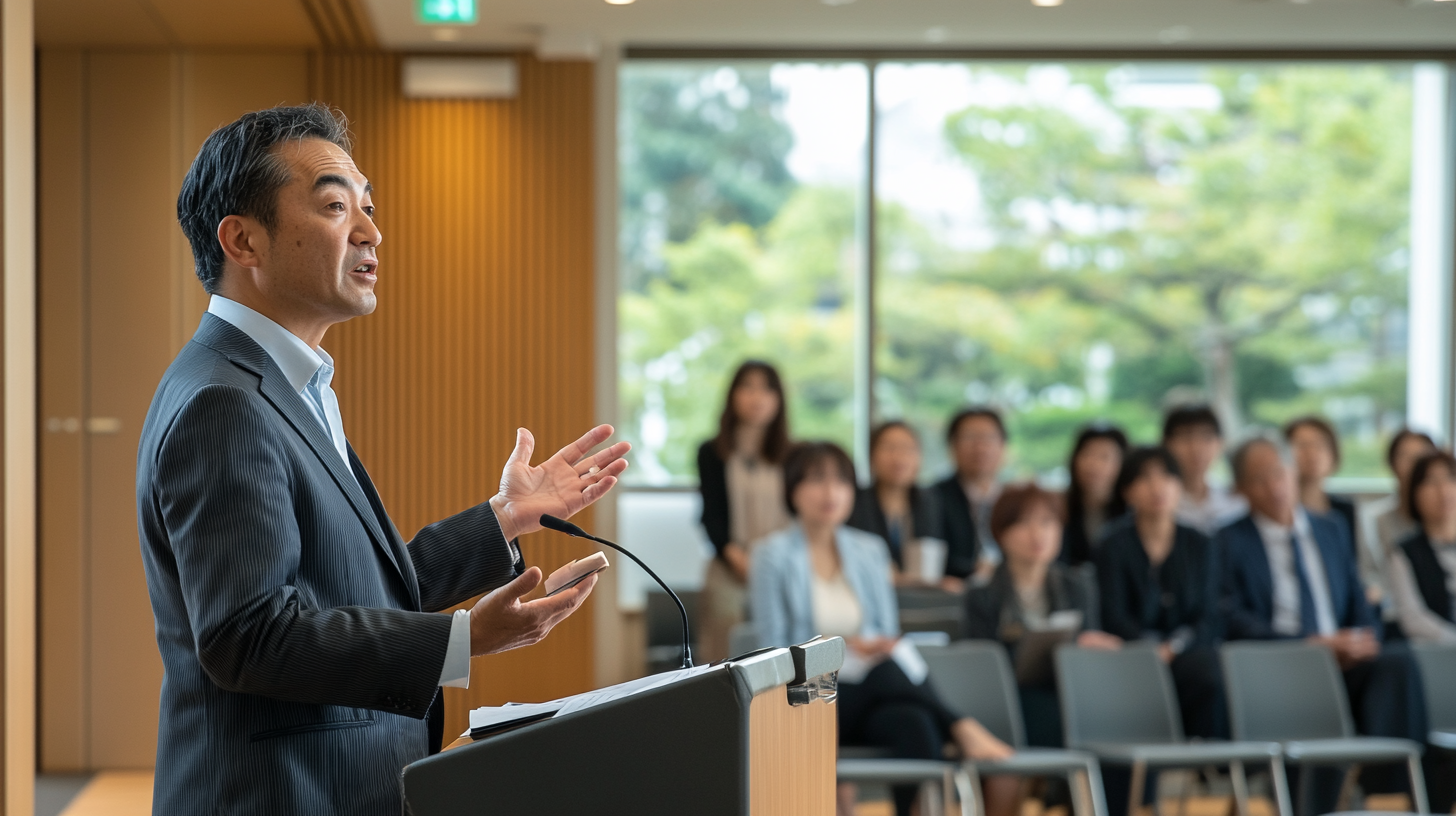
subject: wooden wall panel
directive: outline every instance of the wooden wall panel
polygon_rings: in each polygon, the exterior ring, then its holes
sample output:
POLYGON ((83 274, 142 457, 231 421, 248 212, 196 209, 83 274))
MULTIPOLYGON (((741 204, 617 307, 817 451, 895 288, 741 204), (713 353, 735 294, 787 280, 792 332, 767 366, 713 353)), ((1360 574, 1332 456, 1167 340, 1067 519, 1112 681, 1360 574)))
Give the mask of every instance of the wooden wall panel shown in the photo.
MULTIPOLYGON (((398 90, 399 58, 391 55, 327 55, 319 60, 317 97, 343 110, 351 119, 357 164, 372 182, 382 235, 377 313, 333 329, 324 344, 339 362, 336 380, 348 433, 376 480, 396 522, 406 537, 425 524, 492 496, 519 425, 536 433, 538 461, 592 425, 593 298, 592 69, 588 63, 538 61, 519 56, 520 94, 515 100, 408 100, 398 90)), ((464 730, 467 707, 513 700, 544 700, 588 689, 593 681, 593 627, 590 604, 534 647, 474 661, 470 690, 448 693, 447 736, 464 730)), ((537 533, 521 543, 526 561, 549 570, 591 549, 554 534, 537 533)))
POLYGON ((134 476, 136 448, 145 413, 163 370, 194 331, 207 301, 192 271, 189 249, 174 220, 179 183, 202 141, 215 128, 248 110, 308 99, 308 59, 303 52, 189 54, 158 50, 44 50, 40 58, 40 192, 41 464, 41 768, 49 772, 150 766, 154 761, 161 670, 136 533, 134 476))
POLYGON ((42 181, 39 198, 39 400, 42 430, 38 479, 40 498, 39 586, 40 590, 40 767, 51 772, 76 771, 87 767, 87 647, 84 529, 84 446, 81 431, 86 385, 82 322, 84 292, 83 187, 84 57, 79 50, 44 51, 39 60, 39 175, 42 181))

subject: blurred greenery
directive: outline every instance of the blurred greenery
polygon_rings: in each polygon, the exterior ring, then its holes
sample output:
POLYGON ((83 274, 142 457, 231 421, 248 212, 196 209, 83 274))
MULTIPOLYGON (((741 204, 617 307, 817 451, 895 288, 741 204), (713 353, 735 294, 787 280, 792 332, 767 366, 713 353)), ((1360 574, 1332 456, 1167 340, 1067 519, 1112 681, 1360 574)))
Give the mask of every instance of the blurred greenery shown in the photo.
MULTIPOLYGON (((947 416, 967 402, 989 402, 1007 411, 1015 473, 1056 477, 1078 426, 1093 420, 1118 422, 1139 441, 1154 441, 1162 409, 1172 400, 1203 398, 1216 406, 1233 436, 1250 424, 1276 424, 1302 412, 1328 413, 1346 436, 1345 474, 1378 474, 1380 438, 1404 417, 1411 81, 1406 67, 1301 65, 1202 68, 1198 80, 1218 90, 1217 107, 1141 107, 1118 102, 1133 68, 1078 66, 965 66, 973 81, 1020 85, 1019 103, 970 106, 947 117, 943 138, 975 175, 990 241, 978 250, 955 249, 902 205, 879 201, 875 404, 878 418, 905 417, 926 436, 927 474, 945 467, 939 439, 947 416), (1045 93, 1047 70, 1066 76, 1061 94, 1045 93)), ((740 360, 757 356, 780 364, 790 389, 791 431, 797 436, 853 441, 854 282, 862 218, 856 190, 798 184, 786 169, 793 136, 782 120, 782 97, 765 65, 635 64, 623 70, 621 381, 624 435, 638 444, 638 482, 693 481, 695 445, 713 432, 729 374, 740 360)))

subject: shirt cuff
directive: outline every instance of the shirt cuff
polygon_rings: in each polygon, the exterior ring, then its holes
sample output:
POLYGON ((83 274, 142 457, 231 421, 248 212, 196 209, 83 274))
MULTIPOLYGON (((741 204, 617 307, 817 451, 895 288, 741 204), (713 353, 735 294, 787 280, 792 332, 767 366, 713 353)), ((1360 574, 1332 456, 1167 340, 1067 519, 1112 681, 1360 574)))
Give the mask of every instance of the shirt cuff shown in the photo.
POLYGON ((468 688, 470 668, 470 610, 458 610, 453 613, 450 634, 444 663, 438 685, 444 687, 468 688))

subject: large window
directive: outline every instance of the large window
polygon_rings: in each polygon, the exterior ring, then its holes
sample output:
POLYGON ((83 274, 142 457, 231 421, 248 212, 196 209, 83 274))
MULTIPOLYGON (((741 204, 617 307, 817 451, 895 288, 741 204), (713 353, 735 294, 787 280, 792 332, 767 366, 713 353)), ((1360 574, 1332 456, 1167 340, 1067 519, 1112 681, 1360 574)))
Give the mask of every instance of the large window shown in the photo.
MULTIPOLYGON (((903 416, 926 436, 927 477, 946 467, 939 440, 949 413, 966 403, 991 403, 1007 413, 1016 475, 1058 479, 1074 431, 1091 420, 1116 421, 1138 440, 1154 440, 1161 411, 1170 402, 1208 400, 1236 433, 1314 411, 1332 418, 1345 436, 1344 476, 1378 476, 1382 440, 1408 417, 1407 359, 1411 336, 1413 73, 1409 64, 957 63, 804 64, 640 61, 624 65, 621 76, 621 430, 639 449, 631 479, 638 484, 692 484, 695 446, 714 431, 728 377, 739 360, 759 356, 781 365, 790 389, 792 432, 862 446, 869 421, 903 416)), ((1421 342, 1449 344, 1438 318, 1421 342)))

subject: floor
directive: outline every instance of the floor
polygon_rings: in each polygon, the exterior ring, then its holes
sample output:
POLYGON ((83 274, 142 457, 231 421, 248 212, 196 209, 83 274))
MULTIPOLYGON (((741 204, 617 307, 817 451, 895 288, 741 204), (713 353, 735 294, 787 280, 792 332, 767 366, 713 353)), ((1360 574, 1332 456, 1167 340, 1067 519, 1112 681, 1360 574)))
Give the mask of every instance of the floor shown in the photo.
MULTIPOLYGON (((144 771, 111 771, 89 776, 46 775, 37 778, 36 816, 149 816, 151 809, 153 773, 144 771)), ((1189 800, 1185 816, 1228 816, 1228 800, 1217 797, 1194 797, 1189 800)), ((1370 797, 1366 805, 1372 810, 1405 810, 1408 802, 1404 796, 1370 797)), ((865 802, 856 807, 855 816, 893 816, 893 808, 889 802, 865 802)), ((1061 807, 1045 812, 1036 801, 1031 801, 1024 807, 1022 816, 1068 816, 1061 807)), ((1256 798, 1251 803, 1252 816, 1271 816, 1273 810, 1268 801, 1256 798)), ((1168 802, 1164 812, 1177 813, 1177 802, 1168 802)), ((1145 813, 1153 816, 1150 807, 1145 813)))
POLYGON ((107 771, 92 776, 42 775, 36 779, 36 816, 151 816, 153 773, 149 771, 107 771))

